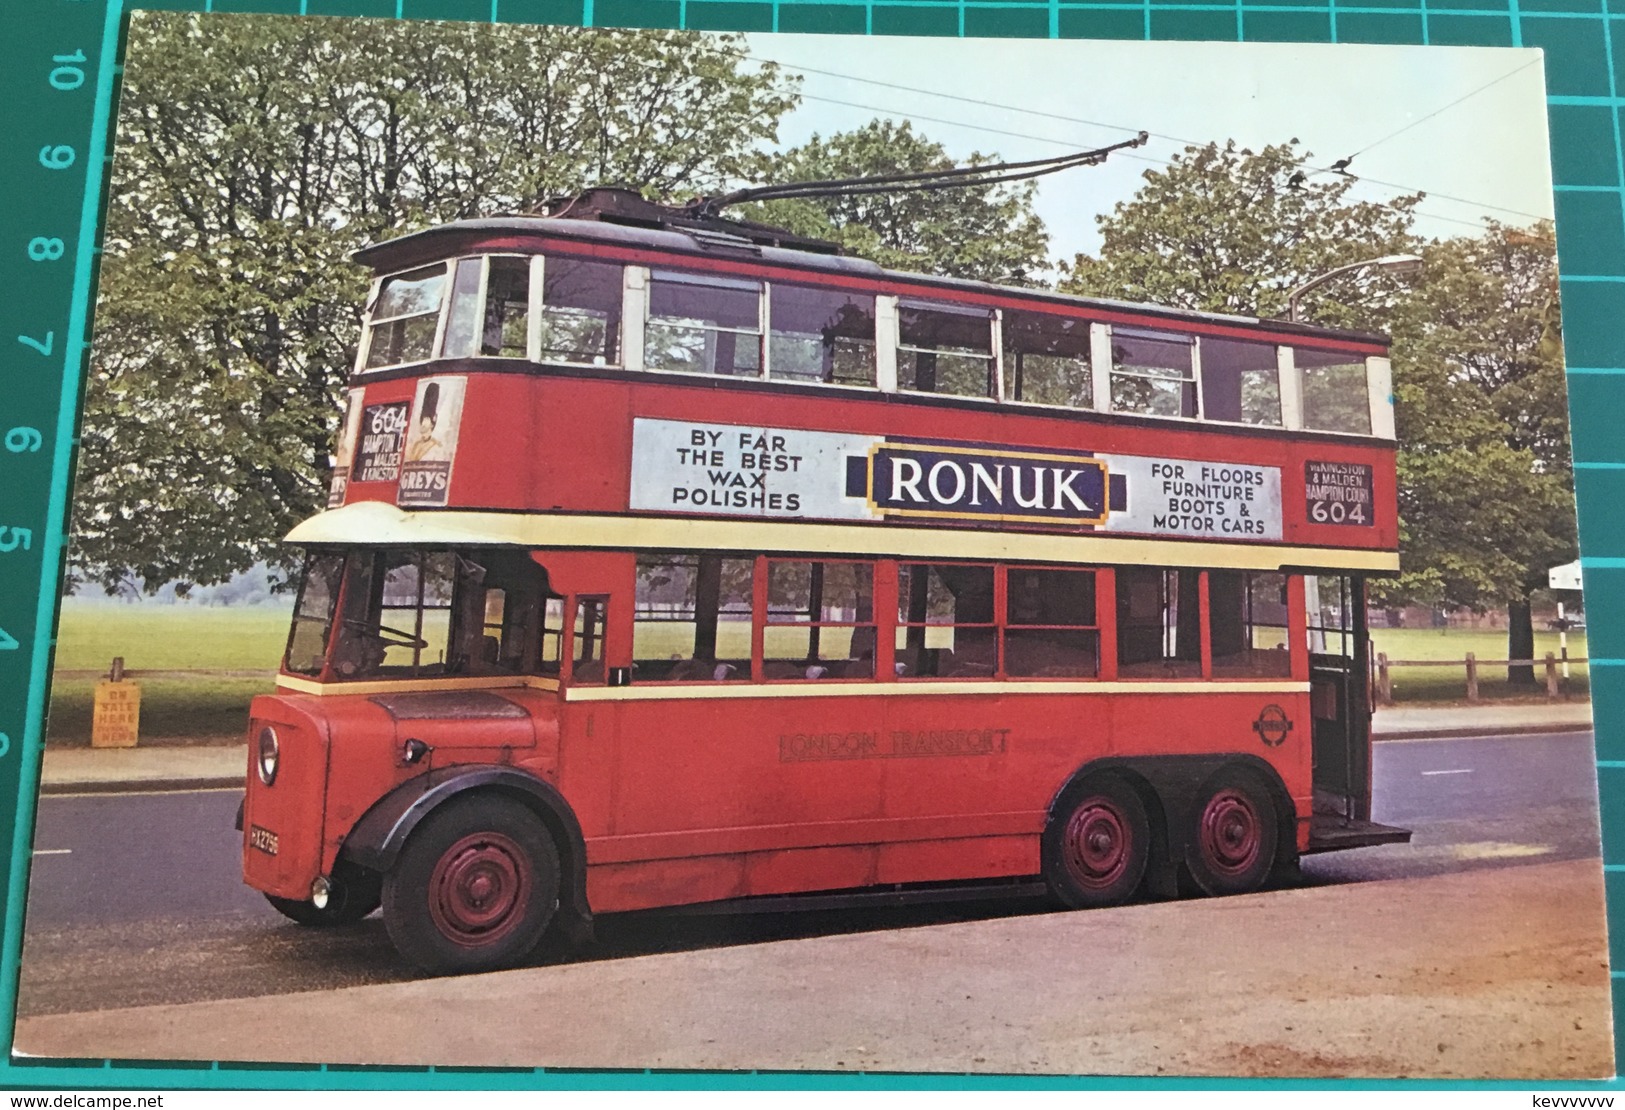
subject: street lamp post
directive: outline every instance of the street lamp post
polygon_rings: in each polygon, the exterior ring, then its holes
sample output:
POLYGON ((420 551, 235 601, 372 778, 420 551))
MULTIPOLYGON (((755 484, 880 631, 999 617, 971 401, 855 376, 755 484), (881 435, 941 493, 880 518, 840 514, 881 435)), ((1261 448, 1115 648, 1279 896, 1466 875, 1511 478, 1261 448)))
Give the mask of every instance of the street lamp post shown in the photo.
POLYGON ((1338 267, 1308 280, 1289 293, 1287 318, 1291 322, 1299 322, 1299 298, 1304 294, 1338 277, 1366 269, 1375 269, 1392 273, 1397 276, 1417 273, 1421 269, 1423 261, 1419 256, 1407 254, 1397 254, 1366 260, 1338 267))

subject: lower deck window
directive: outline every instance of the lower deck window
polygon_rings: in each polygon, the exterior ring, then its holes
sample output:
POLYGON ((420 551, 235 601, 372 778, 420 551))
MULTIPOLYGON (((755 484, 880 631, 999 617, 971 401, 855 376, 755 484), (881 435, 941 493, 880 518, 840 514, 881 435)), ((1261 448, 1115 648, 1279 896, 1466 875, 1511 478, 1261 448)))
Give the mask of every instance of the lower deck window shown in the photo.
POLYGON ((1213 676, 1218 677, 1285 677, 1290 675, 1286 575, 1274 573, 1252 573, 1236 571, 1212 571, 1209 575, 1209 618, 1213 676))
MULTIPOLYGON (((617 682, 721 683, 750 681, 1092 679, 1104 673, 1115 645, 1116 676, 1128 679, 1266 679, 1292 676, 1293 635, 1308 634, 1311 653, 1348 649, 1352 589, 1347 578, 1297 578, 1280 572, 1129 566, 1108 574, 1084 567, 981 563, 883 562, 659 552, 637 555, 631 623, 632 673, 617 659, 617 682), (875 611, 877 579, 890 606, 887 576, 895 569, 895 613, 875 611), (1310 620, 1293 622, 1290 598, 1301 588, 1310 620), (1103 642, 1102 606, 1116 617, 1111 641, 1103 642)), ((311 553, 295 605, 284 669, 333 681, 471 676, 543 675, 602 685, 612 677, 608 647, 623 631, 614 592, 561 597, 550 590, 546 572, 529 552, 499 549, 426 550, 373 548, 311 553)))
POLYGON ((997 671, 997 627, 995 619, 995 568, 990 565, 948 564, 903 564, 899 569, 899 609, 896 636, 896 675, 903 678, 992 678, 997 671))
POLYGON ((1129 678, 1193 678, 1201 676, 1199 571, 1140 567, 1122 567, 1117 570, 1118 675, 1129 678))
POLYGON ((572 643, 572 681, 586 684, 602 684, 607 677, 604 654, 608 607, 608 598, 603 596, 581 596, 576 601, 572 643))
POLYGON ((1095 573, 1091 570, 1036 568, 1010 568, 1007 580, 1007 620, 1004 632, 1005 672, 1013 677, 1092 678, 1099 674, 1099 634, 1096 611, 1095 573))
POLYGON ((636 681, 722 682, 748 680, 751 676, 751 624, 754 560, 703 555, 653 554, 640 556, 636 564, 635 607, 633 632, 634 676, 636 681))
POLYGON ((285 658, 286 669, 294 673, 319 676, 324 664, 345 565, 345 556, 337 553, 321 552, 311 554, 306 563, 285 658))
POLYGON ((768 604, 763 639, 763 678, 770 680, 808 680, 874 677, 876 630, 873 607, 873 564, 842 562, 769 561, 767 575, 768 604))

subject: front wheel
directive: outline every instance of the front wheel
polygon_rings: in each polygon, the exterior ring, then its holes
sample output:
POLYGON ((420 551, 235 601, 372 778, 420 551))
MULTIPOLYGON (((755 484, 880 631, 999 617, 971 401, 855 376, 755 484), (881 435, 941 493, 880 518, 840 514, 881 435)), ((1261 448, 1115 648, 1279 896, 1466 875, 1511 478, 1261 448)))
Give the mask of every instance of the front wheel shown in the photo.
POLYGON ((1114 905, 1127 900, 1137 890, 1144 875, 1150 853, 1150 828, 1144 804, 1135 790, 1116 776, 1098 775, 1071 786, 1056 807, 1044 832, 1042 847, 1044 875, 1052 894, 1068 908, 1087 908, 1114 905))
POLYGON ((522 804, 509 798, 469 796, 452 802, 428 816, 408 840, 383 886, 384 922, 392 942, 406 960, 432 973, 465 973, 494 970, 519 963, 536 947, 558 907, 561 865, 554 841, 540 818, 522 804))
POLYGON ((1265 883, 1274 867, 1277 842, 1277 812, 1268 792, 1254 775, 1231 767, 1218 771, 1203 787, 1188 841, 1186 863, 1196 884, 1209 895, 1247 893, 1258 889, 1265 883))

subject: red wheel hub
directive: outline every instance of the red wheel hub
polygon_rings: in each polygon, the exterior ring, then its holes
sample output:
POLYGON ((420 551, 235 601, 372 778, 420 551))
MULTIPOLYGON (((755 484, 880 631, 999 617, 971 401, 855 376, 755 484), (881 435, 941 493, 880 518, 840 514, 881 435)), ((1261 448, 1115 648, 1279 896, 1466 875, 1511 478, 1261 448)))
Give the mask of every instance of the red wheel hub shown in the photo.
POLYGON ((1070 876, 1080 887, 1092 890, 1106 889, 1121 878, 1129 864, 1133 849, 1130 823, 1122 809, 1109 798, 1095 797, 1084 800, 1073 812, 1066 825, 1063 841, 1063 861, 1070 876))
POLYGON ((1227 788, 1215 793, 1205 805, 1201 819, 1199 842, 1204 861, 1214 870, 1229 875, 1238 875, 1246 872, 1256 865, 1262 847, 1263 831, 1258 813, 1249 798, 1239 791, 1227 788))
POLYGON ((459 945, 475 947, 491 943, 510 933, 522 919, 533 881, 528 857, 516 842, 502 834, 486 832, 467 836, 454 843, 438 860, 429 881, 429 912, 441 934, 459 945))

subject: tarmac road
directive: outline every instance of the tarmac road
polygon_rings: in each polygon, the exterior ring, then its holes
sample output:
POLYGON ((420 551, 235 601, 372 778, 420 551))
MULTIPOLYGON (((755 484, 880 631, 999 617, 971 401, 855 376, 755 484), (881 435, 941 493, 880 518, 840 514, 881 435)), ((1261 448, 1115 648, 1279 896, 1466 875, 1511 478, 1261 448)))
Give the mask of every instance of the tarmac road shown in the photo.
MULTIPOLYGON (((377 916, 357 926, 320 932, 287 924, 239 880, 239 835, 230 827, 239 795, 235 790, 173 793, 47 796, 40 805, 19 999, 19 1016, 252 996, 403 980, 413 976, 396 961, 377 916)), ((1592 858, 1598 854, 1596 796, 1590 733, 1379 743, 1374 760, 1376 819, 1414 829, 1414 843, 1312 857, 1305 860, 1305 885, 1441 875, 1480 868, 1592 858)), ((738 916, 646 913, 599 919, 599 942, 575 960, 591 961, 667 951, 1041 913, 1048 909, 1039 899, 1009 899, 894 909, 738 916)))

